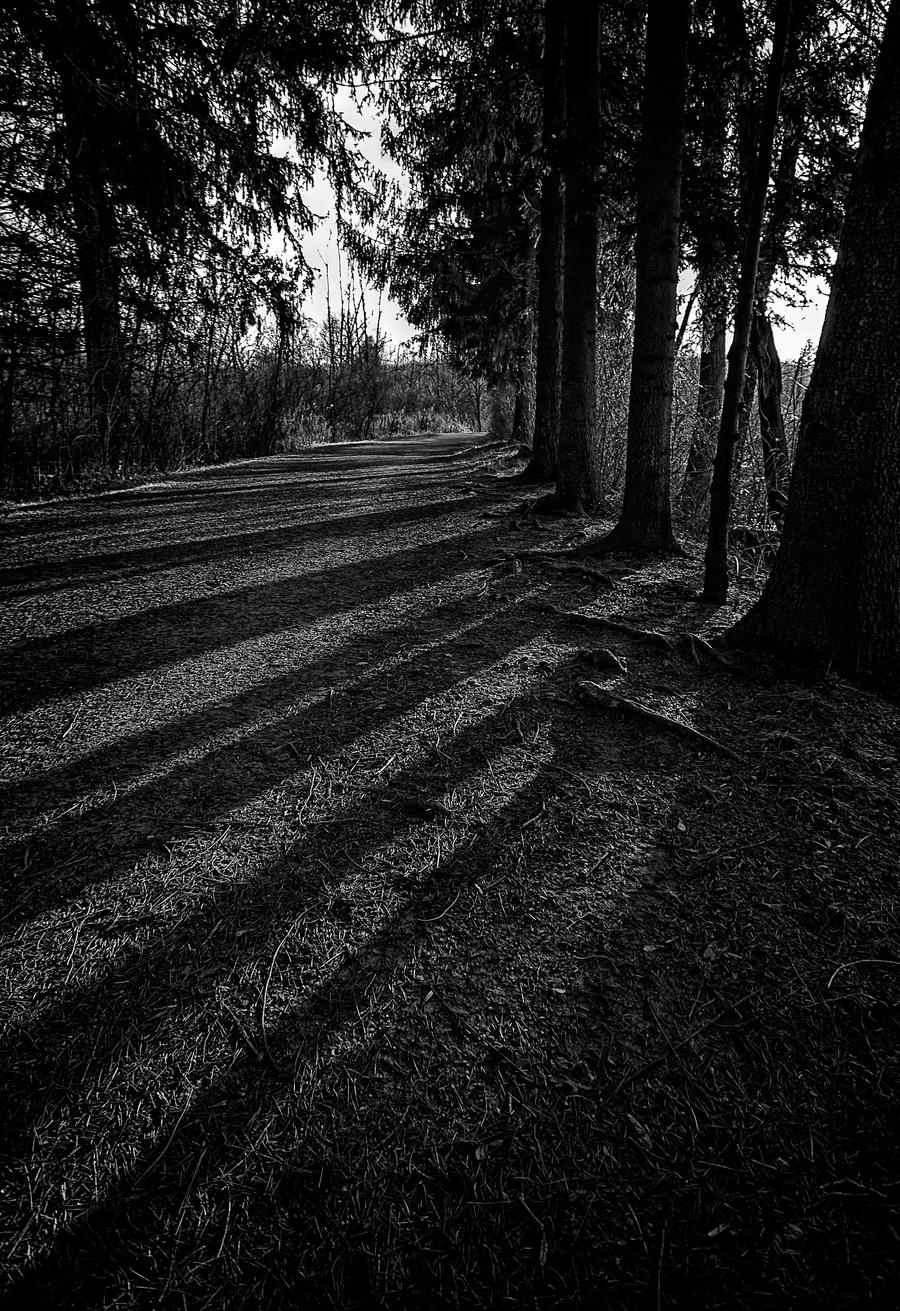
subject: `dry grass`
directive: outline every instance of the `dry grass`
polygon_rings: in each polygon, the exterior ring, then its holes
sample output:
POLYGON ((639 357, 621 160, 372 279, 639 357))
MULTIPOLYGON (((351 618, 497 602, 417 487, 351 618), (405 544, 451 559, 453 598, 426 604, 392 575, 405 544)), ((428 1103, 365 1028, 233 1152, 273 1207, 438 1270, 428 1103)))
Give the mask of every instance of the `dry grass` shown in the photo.
MULTIPOLYGON (((461 441, 326 452, 168 481, 154 490, 20 512, 7 519, 6 784, 2 937, 4 1139, 1 1208, 9 1305, 69 1307, 848 1307, 893 1304, 898 1274, 900 1167, 896 1122, 900 964, 896 899, 900 714, 873 696, 827 676, 805 678, 760 662, 705 669, 614 632, 609 645, 627 668, 604 685, 715 736, 750 762, 727 761, 668 732, 581 704, 575 681, 597 675, 582 627, 547 609, 548 601, 665 632, 714 631, 730 618, 695 604, 697 563, 613 557, 614 590, 545 570, 524 551, 571 540, 573 527, 499 515, 517 499, 461 441)), ((759 580, 738 583, 740 604, 759 580)))

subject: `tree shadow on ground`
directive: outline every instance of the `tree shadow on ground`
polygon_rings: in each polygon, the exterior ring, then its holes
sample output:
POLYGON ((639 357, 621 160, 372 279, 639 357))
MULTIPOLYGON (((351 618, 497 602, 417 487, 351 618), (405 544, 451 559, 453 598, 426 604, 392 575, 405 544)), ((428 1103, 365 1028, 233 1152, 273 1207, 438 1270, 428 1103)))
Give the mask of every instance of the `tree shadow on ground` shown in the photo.
MULTIPOLYGON (((77 896, 84 888, 125 878, 147 850, 203 825, 217 822, 223 815, 297 776, 299 763, 331 751, 415 708, 425 698, 439 694, 501 659, 523 639, 518 617, 509 610, 473 618, 453 603, 420 620, 419 633, 433 644, 410 660, 404 660, 395 668, 351 677, 336 700, 331 694, 204 753, 199 759, 183 760, 94 812, 68 814, 6 849, 9 886, 15 893, 1 923, 5 932, 77 896)), ((194 742, 200 732, 235 727, 260 712, 277 708, 278 698, 296 700, 326 678, 329 689, 341 664, 333 645, 309 668, 294 669, 273 684, 266 683, 233 700, 152 735, 150 743, 157 760, 194 742)), ((57 770, 46 782, 51 795, 62 786, 71 791, 87 780, 114 770, 121 751, 134 769, 147 745, 142 734, 104 751, 97 761, 76 762, 71 771, 57 770)), ((22 807, 34 793, 46 797, 45 781, 39 778, 6 796, 22 807)))
POLYGON ((177 509, 180 501, 193 500, 204 507, 221 498, 237 497, 241 505, 250 505, 271 497, 292 499, 336 487, 351 487, 356 480, 363 489, 379 479, 400 480, 412 471, 424 483, 446 481, 446 467, 478 457, 479 447, 468 440, 449 452, 420 442, 420 450, 406 446, 388 450, 382 443, 372 443, 342 458, 341 448, 327 446, 285 457, 264 457, 234 465, 219 465, 167 474, 134 489, 103 492, 64 501, 37 502, 15 507, 10 516, 0 522, 0 540, 32 536, 63 528, 74 533, 106 516, 138 509, 177 509), (358 479, 346 478, 347 473, 364 475, 358 479), (403 457, 396 463, 390 463, 391 456, 403 457), (239 483, 234 490, 227 484, 239 483))
POLYGON ((363 465, 353 471, 297 468, 276 478, 236 479, 232 482, 193 483, 189 480, 151 485, 142 491, 22 507, 0 522, 0 540, 11 543, 36 537, 69 539, 119 525, 124 533, 141 527, 142 514, 153 527, 168 520, 183 519, 188 525, 193 517, 208 519, 222 513, 241 518, 300 508, 336 500, 343 502, 394 492, 399 484, 406 494, 436 489, 445 495, 453 480, 484 479, 484 470, 470 462, 470 467, 449 472, 445 466, 415 466, 412 470, 404 463, 375 468, 363 465), (407 476, 411 471, 416 475, 414 485, 407 476))
POLYGON ((0 713, 23 712, 49 699, 100 687, 121 677, 138 674, 268 634, 298 628, 417 588, 425 581, 435 584, 471 567, 471 557, 489 545, 497 534, 493 527, 415 546, 379 558, 366 557, 328 568, 146 609, 103 623, 87 625, 49 636, 27 639, 7 648, 0 659, 0 713))
MULTIPOLYGON (((121 967, 122 1017, 98 990, 59 1010, 31 1045, 34 1081, 11 1089, 22 1151, 37 1104, 67 1079, 66 1042, 89 1097, 131 1042, 148 1055, 175 1028, 189 1046, 175 1058, 197 1093, 177 1103, 96 1204, 74 1202, 65 1228, 21 1274, 14 1297, 108 1307, 149 1288, 160 1306, 186 1296, 224 1306, 437 1307, 589 1305, 600 1296, 609 1307, 860 1306, 888 1304, 899 1261, 889 1232, 897 1217, 900 1164, 893 1114, 899 1084, 895 1026, 845 970, 834 989, 834 963, 855 959, 862 943, 849 936, 852 918, 877 912, 853 851, 828 839, 833 783, 817 778, 785 786, 783 757, 773 750, 757 771, 705 759, 652 728, 587 718, 563 701, 525 695, 442 743, 276 859, 257 882, 228 890, 121 967), (215 912, 234 930, 233 955, 260 961, 254 985, 239 1010, 245 1035, 188 1057, 218 995, 204 973, 215 912), (507 786, 500 756, 511 740, 532 768, 507 786), (454 791, 469 786, 469 827, 454 820, 454 791), (129 1018, 125 998, 149 982, 150 993, 129 1018), (265 1014, 258 1005, 267 971, 275 980, 265 1014), (403 853, 422 853, 411 879, 403 853), (476 804, 496 773, 500 791, 476 804), (839 883, 843 914, 829 909, 839 883)), ((803 700, 714 671, 682 678, 713 715, 727 706, 751 728, 769 711, 787 735, 802 728, 803 700)), ((874 816, 858 805, 852 821, 865 834, 874 816)))
MULTIPOLYGON (((113 740, 81 754, 69 763, 47 767, 17 782, 0 783, 0 794, 9 824, 23 825, 45 813, 86 799, 90 792, 108 787, 112 778, 123 791, 143 774, 154 771, 185 752, 200 751, 213 778, 218 775, 217 763, 229 758, 237 771, 245 769, 255 778, 254 762, 271 750, 285 759, 294 759, 304 737, 314 741, 316 732, 331 737, 342 715, 350 717, 356 698, 377 695, 381 680, 396 681, 396 670, 368 672, 373 661, 405 662, 414 648, 446 640, 461 648, 481 649, 485 661, 489 658, 490 626, 496 614, 479 615, 468 597, 429 607, 428 613, 363 632, 352 631, 342 643, 327 636, 305 659, 293 661, 286 671, 257 680, 232 695, 167 721, 116 736, 113 740), (212 736, 250 729, 259 735, 226 743, 210 752, 207 744, 212 736), (320 718, 316 730, 306 729, 301 714, 320 718), (281 717, 280 725, 270 723, 273 716, 281 717), (328 704, 313 704, 325 696, 328 704)), ((55 841, 62 834, 55 828, 44 833, 55 841)), ((77 824, 70 835, 77 837, 77 824)))
MULTIPOLYGON (((663 731, 573 707, 567 665, 488 705, 461 687, 511 657, 536 631, 512 609, 450 635, 454 606, 433 617, 434 654, 354 682, 292 715, 288 674, 163 730, 134 735, 129 745, 162 764, 196 732, 249 723, 267 709, 279 718, 139 786, 96 817, 63 817, 34 843, 34 900, 15 914, 48 913, 35 938, 66 929, 55 977, 35 975, 35 1022, 8 1029, 2 1052, 11 1198, 21 1198, 10 1252, 21 1264, 5 1305, 422 1308, 605 1306, 625 1309, 889 1306, 897 1283, 900 1194, 896 849, 898 806, 894 779, 842 772, 839 755, 868 749, 877 723, 858 693, 841 719, 839 699, 747 671, 695 670, 631 645, 626 691, 638 699, 655 693, 753 756, 745 767, 702 756, 663 731), (130 834, 143 820, 165 839, 181 832, 181 818, 213 840, 140 860, 130 834), (229 834, 233 809, 256 798, 260 840, 229 834), (402 721, 412 717, 427 746, 392 757, 402 721), (89 890, 98 894, 52 921, 52 907, 89 890), (267 809, 279 804, 281 832, 266 842, 267 809), (106 900, 93 846, 113 877, 106 900)), ((115 747, 58 775, 72 789, 116 760, 115 747)), ((642 611, 654 608, 649 579, 635 589, 642 611)), ((658 605, 680 627, 688 611, 658 605)))
MULTIPOLYGON (((426 524, 472 505, 471 497, 464 496, 416 505, 355 513, 340 517, 306 520, 302 524, 218 534, 207 537, 152 546, 125 549, 10 566, 0 569, 0 588, 7 589, 12 597, 41 595, 95 582, 111 581, 106 575, 114 570, 116 581, 146 576, 169 569, 224 560, 236 553, 251 552, 255 555, 285 551, 335 538, 343 539, 388 526, 426 524)), ((204 505, 204 514, 215 514, 215 506, 204 505)))
MULTIPOLYGON (((259 1059, 219 1054, 212 1077, 199 1071, 204 1088, 177 1124, 177 1136, 160 1160, 160 1143, 173 1127, 167 1126, 118 1183, 110 1198, 59 1240, 19 1287, 20 1295, 79 1296, 105 1300, 115 1293, 127 1255, 133 1277, 152 1282, 161 1275, 157 1263, 195 1167, 199 1144, 211 1170, 224 1178, 246 1167, 247 1133, 254 1118, 282 1107, 333 1040, 372 998, 374 990, 407 971, 420 945, 446 933, 502 885, 513 934, 540 950, 540 935, 530 929, 531 904, 540 897, 547 859, 561 860, 553 840, 537 844, 523 866, 522 829, 552 803, 559 790, 558 754, 577 765, 571 732, 550 730, 544 763, 495 810, 491 810, 441 858, 439 843, 424 872, 388 876, 392 901, 375 932, 344 933, 338 963, 311 972, 306 1001, 290 1007, 257 1038, 259 1059), (133 1236, 139 1233, 142 1256, 133 1250, 133 1236)), ((136 1045, 145 1052, 175 1027, 191 1031, 208 1011, 216 985, 196 952, 218 922, 232 931, 230 967, 238 956, 266 960, 290 923, 300 921, 301 959, 316 945, 330 946, 330 923, 347 924, 347 888, 378 851, 420 842, 422 800, 438 802, 496 757, 497 740, 511 737, 535 708, 532 698, 519 698, 427 754, 341 818, 301 839, 256 881, 220 889, 208 905, 171 927, 162 926, 148 947, 118 959, 114 977, 66 995, 29 1034, 30 1061, 18 1050, 4 1052, 5 1064, 25 1072, 25 1080, 9 1087, 12 1138, 18 1151, 26 1151, 34 1115, 46 1115, 48 1089, 67 1087, 70 1104, 76 1080, 91 1093, 136 1045)), ((479 1076, 495 1093, 527 1052, 505 1051, 502 1042, 480 1041, 479 1076)), ((291 1163, 289 1176, 276 1183, 289 1215, 303 1199, 303 1163, 291 1163)), ((527 1231, 529 1251, 535 1241, 526 1207, 516 1213, 506 1238, 512 1251, 527 1231)), ((357 1305, 361 1273, 351 1260, 337 1278, 349 1305, 357 1305)), ((563 844, 571 852, 596 843, 594 831, 563 844)), ((336 1233, 328 1262, 345 1260, 344 1240, 336 1233)), ((458 1020, 451 1028, 467 1049, 473 1037, 458 1020)), ((453 824, 440 819, 431 834, 452 831, 453 824)), ((440 1011, 439 1030, 453 1011, 440 1011)), ((267 1286, 269 1298, 281 1272, 267 1286)), ((610 890, 610 907, 621 898, 610 890)))

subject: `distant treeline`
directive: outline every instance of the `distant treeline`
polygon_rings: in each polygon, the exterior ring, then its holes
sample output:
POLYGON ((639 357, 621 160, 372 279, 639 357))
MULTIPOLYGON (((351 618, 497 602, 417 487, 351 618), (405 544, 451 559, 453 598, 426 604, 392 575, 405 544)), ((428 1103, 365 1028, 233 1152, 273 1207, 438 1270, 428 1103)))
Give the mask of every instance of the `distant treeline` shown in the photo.
POLYGON ((362 440, 410 431, 480 429, 491 420, 485 385, 464 375, 434 350, 390 346, 383 338, 367 332, 351 333, 342 315, 334 315, 323 325, 302 323, 285 332, 268 319, 250 329, 235 319, 225 293, 217 300, 171 298, 171 315, 131 325, 125 378, 127 405, 118 417, 116 453, 112 455, 96 425, 87 363, 81 347, 74 308, 71 325, 55 322, 52 331, 22 333, 15 342, 6 331, 0 369, 3 402, 0 465, 3 492, 10 497, 51 494, 96 486, 114 477, 297 449, 323 441, 362 440))

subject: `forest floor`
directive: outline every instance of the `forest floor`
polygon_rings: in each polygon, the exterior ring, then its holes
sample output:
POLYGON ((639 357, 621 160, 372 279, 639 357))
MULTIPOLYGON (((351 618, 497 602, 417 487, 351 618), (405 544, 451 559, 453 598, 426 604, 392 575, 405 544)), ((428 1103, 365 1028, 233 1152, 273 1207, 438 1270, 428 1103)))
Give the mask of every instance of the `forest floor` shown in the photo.
POLYGON ((612 618, 640 629, 714 636, 749 602, 762 580, 745 561, 730 610, 698 603, 699 552, 664 562, 622 552, 603 562, 613 586, 523 554, 557 550, 609 527, 523 515, 512 456, 446 435, 315 451, 186 474, 117 493, 15 510, 3 520, 0 764, 4 812, 0 920, 0 1223, 7 1306, 115 1308, 745 1308, 895 1306, 900 1272, 900 924, 898 918, 900 710, 828 673, 804 674, 747 656, 723 666, 616 630, 591 631, 559 610, 612 618), (582 678, 708 734, 731 753, 583 698, 582 678))

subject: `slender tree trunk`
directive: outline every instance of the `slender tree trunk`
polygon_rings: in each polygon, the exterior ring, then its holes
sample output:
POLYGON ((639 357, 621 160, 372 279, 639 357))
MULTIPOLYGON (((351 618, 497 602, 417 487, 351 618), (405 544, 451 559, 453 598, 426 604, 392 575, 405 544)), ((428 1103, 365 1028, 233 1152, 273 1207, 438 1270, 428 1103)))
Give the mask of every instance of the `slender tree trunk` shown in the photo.
POLYGON ((790 461, 782 410, 782 371, 771 325, 763 306, 758 305, 754 315, 751 343, 757 366, 758 404, 768 513, 773 520, 780 521, 786 507, 790 472, 790 461))
POLYGON ((758 156, 757 133, 757 106, 754 102, 751 46, 747 28, 745 0, 713 0, 718 27, 725 41, 727 62, 731 65, 734 90, 735 126, 739 189, 738 230, 745 233, 748 224, 752 201, 755 164, 758 156))
POLYGON ((726 322, 719 293, 711 291, 708 297, 701 292, 701 344, 697 409, 681 494, 681 509, 686 519, 696 521, 702 515, 709 493, 726 371, 726 322))
MULTIPOLYGON (((753 415, 754 400, 757 394, 757 364, 755 354, 748 349, 744 375, 743 387, 740 399, 737 426, 737 436, 734 446, 731 471, 732 485, 736 479, 739 486, 740 474, 744 463, 753 415)), ((729 504, 729 522, 730 524, 731 498, 729 504)))
POLYGON ((676 358, 681 349, 698 295, 698 285, 696 281, 689 296, 681 318, 675 340, 674 351, 676 358))
MULTIPOLYGON (((720 215, 714 212, 697 233, 697 288, 699 293, 701 337, 697 408, 681 491, 680 506, 682 514, 689 522, 698 523, 703 516, 708 499, 727 367, 725 338, 728 313, 728 262, 720 215)), ((723 72, 710 79, 707 94, 709 122, 702 148, 700 165, 712 188, 718 184, 725 171, 728 140, 729 85, 736 80, 736 74, 723 72)), ((730 32, 720 15, 717 27, 718 49, 722 64, 727 68, 733 40, 740 40, 743 29, 739 24, 736 33, 730 32)))
POLYGON ((483 432, 482 406, 482 382, 480 378, 475 377, 471 379, 471 398, 472 414, 476 432, 483 432))
POLYGON ((680 203, 685 90, 687 79, 687 48, 691 9, 690 0, 649 0, 637 205, 635 325, 631 375, 624 496, 620 520, 606 544, 633 546, 659 552, 678 550, 672 526, 670 454, 680 240, 680 203))
POLYGON ((599 451, 596 436, 596 407, 597 268, 599 252, 599 222, 597 188, 597 157, 599 138, 599 28, 600 0, 566 0, 566 117, 564 190, 565 235, 564 245, 562 373, 557 488, 545 507, 565 512, 582 513, 595 511, 600 505, 599 451))
POLYGON ((99 110, 93 85, 71 60, 63 59, 59 68, 64 129, 69 175, 69 190, 74 226, 92 426, 107 468, 115 472, 124 451, 126 404, 120 314, 119 274, 115 250, 115 217, 107 191, 94 129, 99 110))
MULTIPOLYGON (((717 132, 708 138, 706 168, 711 179, 719 177, 724 169, 729 105, 725 88, 731 84, 731 102, 736 108, 735 130, 739 188, 738 231, 747 235, 757 150, 757 108, 753 100, 750 42, 747 30, 744 0, 714 0, 722 63, 732 71, 725 78, 713 80, 708 93, 715 98, 709 107, 712 122, 720 124, 717 132)), ((727 371, 724 337, 714 348, 716 362, 712 373, 717 391, 715 397, 702 386, 698 393, 698 412, 682 490, 682 512, 689 518, 698 518, 708 505, 727 371)), ((719 301, 708 308, 710 320, 720 318, 723 332, 727 320, 725 244, 715 222, 704 235, 698 249, 704 285, 714 288, 719 301)), ((739 470, 749 430, 756 385, 756 360, 749 354, 739 408, 738 435, 733 456, 733 467, 739 470)), ((766 238, 764 234, 760 259, 760 268, 766 255, 766 238)), ((766 276, 762 273, 757 279, 757 293, 766 276)))
POLYGON ((749 346, 761 239, 790 23, 791 0, 778 0, 774 33, 761 126, 759 155, 755 172, 752 201, 747 226, 735 318, 734 335, 729 355, 722 413, 711 489, 709 533, 705 557, 704 600, 721 605, 727 598, 728 582, 727 559, 734 453, 738 439, 742 397, 749 346))
POLYGON ((533 309, 536 297, 537 267, 536 253, 533 244, 529 241, 525 251, 524 270, 525 307, 522 312, 515 351, 514 394, 514 407, 512 437, 513 442, 522 447, 531 447, 533 438, 534 418, 534 369, 535 321, 533 309))
POLYGON ((782 544, 760 600, 729 634, 731 644, 766 649, 786 658, 827 662, 850 675, 869 677, 895 692, 900 691, 900 370, 897 366, 897 342, 900 338, 900 297, 897 293, 897 271, 900 261, 900 79, 900 0, 892 0, 877 68, 873 79, 855 172, 851 184, 827 313, 803 412, 782 544))
POLYGON ((802 133, 797 111, 793 111, 784 133, 779 161, 772 185, 768 215, 761 242, 756 288, 756 298, 740 423, 740 432, 734 467, 740 470, 740 461, 751 422, 754 390, 757 396, 768 513, 777 522, 783 516, 790 477, 790 460, 783 422, 781 366, 767 312, 767 303, 780 249, 784 244, 795 210, 794 185, 799 158, 802 133))
POLYGON ((542 150, 544 165, 540 204, 540 233, 537 250, 537 340, 536 344, 533 453, 528 465, 519 476, 519 481, 531 483, 555 479, 559 439, 563 305, 563 270, 564 216, 562 178, 559 163, 558 138, 565 111, 564 57, 565 47, 565 10, 559 0, 545 0, 542 69, 542 150))
MULTIPOLYGON (((795 104, 782 124, 781 149, 770 192, 761 243, 755 291, 756 302, 753 323, 758 313, 765 313, 778 258, 796 209, 794 185, 802 137, 802 114, 795 104)), ((720 21, 735 59, 735 87, 738 105, 738 134, 741 186, 741 226, 746 233, 756 145, 756 125, 749 68, 749 41, 747 36, 743 0, 720 0, 720 21)), ((758 395, 758 380, 766 388, 751 328, 751 340, 739 410, 738 435, 732 459, 732 479, 739 478, 752 422, 754 398, 758 395)), ((778 448, 777 426, 784 428, 780 415, 780 396, 759 391, 760 430, 762 435, 766 414, 778 448)), ((767 500, 770 507, 781 503, 782 512, 790 474, 790 461, 788 457, 786 472, 779 480, 781 495, 767 481, 767 500)), ((767 456, 766 436, 761 435, 764 470, 775 472, 767 456)), ((770 338, 770 348, 774 358, 772 370, 777 362, 774 340, 770 338)), ((791 58, 788 51, 785 72, 786 77, 791 58)))
POLYGON ((517 362, 514 384, 514 397, 511 442, 519 446, 528 446, 532 431, 532 393, 530 375, 530 353, 523 350, 517 362))
POLYGON ((0 490, 5 488, 10 471, 9 464, 14 427, 13 419, 15 390, 20 354, 19 349, 11 348, 8 352, 0 354, 0 490))

